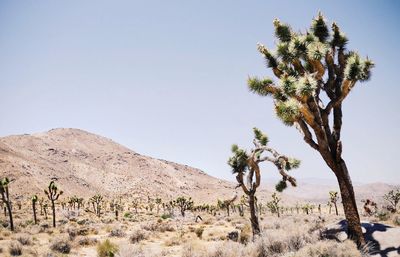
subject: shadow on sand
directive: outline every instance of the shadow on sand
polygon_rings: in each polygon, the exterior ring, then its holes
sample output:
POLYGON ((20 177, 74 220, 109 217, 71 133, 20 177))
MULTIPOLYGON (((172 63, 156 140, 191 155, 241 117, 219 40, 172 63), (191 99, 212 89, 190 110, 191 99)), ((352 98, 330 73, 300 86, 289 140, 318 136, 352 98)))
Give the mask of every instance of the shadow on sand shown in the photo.
MULTIPOLYGON (((369 250, 370 250, 370 254, 374 256, 388 257, 391 253, 393 257, 396 252, 400 257, 400 245, 395 245, 387 247, 383 250, 381 244, 373 233, 377 232, 385 232, 389 230, 394 228, 383 224, 377 223, 360 223, 365 230, 364 235, 367 242, 369 250)), ((337 227, 326 231, 327 238, 334 239, 331 235, 336 234, 343 231, 347 231, 347 220, 343 220, 336 224, 339 226, 337 227)))

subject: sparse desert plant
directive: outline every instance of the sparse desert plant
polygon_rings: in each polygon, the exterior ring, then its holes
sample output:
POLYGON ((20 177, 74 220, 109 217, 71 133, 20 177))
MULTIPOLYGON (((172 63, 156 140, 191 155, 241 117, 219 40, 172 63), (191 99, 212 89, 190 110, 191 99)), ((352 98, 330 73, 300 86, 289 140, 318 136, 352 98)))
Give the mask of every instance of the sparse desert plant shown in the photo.
POLYGON ((82 246, 86 246, 95 245, 97 243, 97 239, 95 238, 90 238, 86 236, 82 236, 78 238, 77 239, 78 244, 82 246))
POLYGON ((281 200, 281 199, 277 194, 275 191, 272 195, 272 200, 268 202, 267 203, 267 207, 270 211, 271 213, 276 214, 277 214, 278 217, 280 217, 280 208, 279 203, 281 200))
POLYGON ((93 211, 99 218, 101 215, 101 211, 102 207, 101 205, 103 201, 103 196, 99 194, 97 194, 95 195, 89 199, 89 201, 92 205, 93 209, 93 211))
POLYGON ((114 257, 116 253, 117 253, 119 249, 117 245, 113 243, 108 239, 105 240, 97 245, 97 256, 100 257, 114 257))
POLYGON ((32 243, 30 236, 26 234, 19 234, 18 236, 17 234, 16 240, 20 243, 22 244, 20 245, 31 245, 32 243))
POLYGON ((256 209, 256 191, 261 182, 261 173, 259 165, 262 162, 267 161, 273 163, 277 168, 283 179, 276 185, 276 190, 281 191, 287 187, 287 181, 289 181, 292 186, 296 186, 296 180, 286 172, 292 169, 299 167, 301 161, 280 154, 275 150, 267 146, 268 142, 268 136, 262 132, 258 128, 253 128, 254 136, 253 143, 255 147, 249 153, 235 145, 232 146, 232 150, 233 156, 229 158, 228 163, 236 177, 238 183, 237 187, 241 187, 246 195, 248 196, 250 212, 250 218, 252 226, 253 236, 260 234, 260 229, 258 217, 256 209), (247 175, 247 183, 244 182, 244 175, 247 175))
POLYGON ((122 237, 126 236, 126 233, 119 227, 115 227, 112 229, 111 230, 109 234, 109 236, 114 237, 122 237))
POLYGON ((193 208, 194 204, 193 200, 190 198, 192 197, 186 198, 182 196, 180 197, 178 197, 175 201, 176 204, 179 208, 180 212, 183 218, 185 216, 185 212, 188 210, 191 210, 193 208))
POLYGON ((338 214, 337 202, 339 198, 338 193, 337 191, 330 191, 329 194, 329 200, 333 205, 335 208, 335 212, 337 216, 338 214))
POLYGON ((133 244, 135 244, 143 240, 147 239, 148 235, 148 233, 147 233, 141 229, 134 229, 129 238, 129 242, 133 244))
POLYGON ((383 196, 384 200, 385 200, 391 204, 394 213, 395 212, 397 211, 397 206, 400 201, 400 188, 395 189, 391 190, 383 196))
POLYGON ((360 246, 366 244, 361 228, 354 190, 346 164, 342 157, 342 151, 343 147, 341 138, 342 120, 342 104, 358 81, 367 81, 371 75, 371 70, 374 66, 373 62, 367 58, 363 60, 356 51, 350 51, 346 49, 347 39, 337 24, 333 23, 330 31, 323 16, 320 12, 313 20, 309 32, 303 33, 293 32, 289 25, 282 23, 276 18, 273 22, 277 39, 277 51, 273 52, 267 49, 264 45, 258 44, 258 50, 266 60, 268 66, 280 82, 278 86, 270 77, 262 79, 255 77, 249 77, 248 82, 249 89, 258 95, 273 97, 277 116, 282 120, 284 124, 290 126, 294 125, 300 131, 305 142, 319 153, 328 166, 336 176, 338 181, 345 214, 349 224, 348 228, 350 236, 360 246))
POLYGON ((18 256, 22 255, 22 247, 21 243, 20 243, 17 241, 12 241, 9 246, 8 251, 9 249, 9 254, 12 256, 18 256))
POLYGON ((71 249, 71 247, 70 240, 66 237, 60 237, 56 238, 51 242, 50 249, 57 252, 61 253, 66 254, 70 253, 71 249))
POLYGON ((44 192, 47 196, 51 203, 52 213, 53 223, 53 227, 56 227, 56 214, 55 203, 63 193, 63 191, 58 191, 58 187, 56 185, 54 181, 51 181, 49 185, 47 191, 45 188, 44 192))
POLYGON ((202 226, 197 228, 196 228, 194 232, 195 232, 196 236, 201 239, 204 231, 204 227, 202 226))
POLYGON ((14 226, 12 210, 10 197, 9 194, 9 186, 10 180, 6 177, 0 180, 0 192, 2 199, 3 204, 5 205, 4 210, 7 211, 9 217, 10 229, 12 231, 14 231, 14 226))

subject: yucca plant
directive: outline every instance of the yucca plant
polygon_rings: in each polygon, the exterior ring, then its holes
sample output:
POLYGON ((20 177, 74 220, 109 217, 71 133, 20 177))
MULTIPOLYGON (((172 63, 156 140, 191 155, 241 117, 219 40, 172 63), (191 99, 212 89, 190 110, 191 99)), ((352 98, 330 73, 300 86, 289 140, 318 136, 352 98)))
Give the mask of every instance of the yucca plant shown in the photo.
POLYGON ((6 177, 1 180, 0 181, 0 192, 2 199, 3 205, 4 203, 6 210, 7 208, 8 217, 9 215, 10 229, 12 231, 14 231, 14 227, 12 210, 12 206, 10 197, 9 192, 9 186, 10 180, 6 177))
POLYGON ((339 198, 338 193, 337 191, 330 191, 329 194, 329 200, 333 205, 335 208, 335 212, 337 216, 338 214, 337 202, 339 198))
POLYGON ((314 149, 319 152, 323 159, 336 176, 338 181, 346 218, 348 222, 348 228, 349 236, 361 247, 365 242, 362 232, 353 188, 348 169, 342 157, 342 142, 341 138, 342 122, 342 104, 349 94, 355 87, 358 81, 363 82, 369 79, 374 64, 370 59, 361 57, 357 52, 346 49, 348 39, 336 23, 332 23, 331 29, 320 12, 312 21, 310 30, 304 33, 293 31, 289 25, 283 23, 278 20, 274 20, 275 34, 277 38, 276 51, 272 51, 263 45, 258 43, 258 50, 266 60, 267 66, 279 81, 278 84, 270 78, 249 77, 248 84, 250 91, 262 96, 268 96, 273 98, 276 113, 283 123, 289 126, 294 126, 300 131, 305 142, 314 149))
POLYGON ((253 232, 253 237, 260 234, 260 229, 257 212, 256 199, 255 195, 258 187, 260 186, 261 180, 261 172, 259 164, 266 161, 273 163, 276 167, 283 179, 276 185, 276 191, 283 191, 287 186, 288 181, 292 186, 296 186, 296 179, 288 174, 288 171, 299 167, 300 161, 296 159, 288 157, 279 153, 274 149, 268 146, 268 136, 255 127, 253 130, 254 134, 254 139, 253 141, 254 147, 249 153, 235 145, 232 146, 232 152, 233 156, 229 158, 228 165, 231 166, 233 174, 236 174, 236 179, 238 183, 237 187, 241 187, 244 192, 248 197, 248 201, 250 210, 252 230, 253 232), (248 176, 245 182, 244 176, 248 176))
POLYGON ((34 224, 37 224, 36 206, 37 200, 38 202, 38 197, 37 195, 33 195, 31 201, 32 199, 32 206, 33 212, 34 224))
MULTIPOLYGON (((54 181, 51 181, 47 189, 44 190, 44 192, 50 201, 51 202, 53 227, 55 228, 56 226, 56 214, 55 203, 63 193, 63 191, 59 191, 57 186, 54 181)), ((46 215, 47 218, 47 212, 45 209, 46 215)))

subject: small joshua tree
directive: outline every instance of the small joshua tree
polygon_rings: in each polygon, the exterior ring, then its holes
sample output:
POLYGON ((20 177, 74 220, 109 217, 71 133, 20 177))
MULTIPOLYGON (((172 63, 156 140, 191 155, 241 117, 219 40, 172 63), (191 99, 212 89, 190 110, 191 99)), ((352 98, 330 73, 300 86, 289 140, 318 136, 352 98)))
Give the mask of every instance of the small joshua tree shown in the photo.
POLYGON ((272 194, 272 200, 268 202, 267 203, 267 207, 270 211, 272 213, 276 213, 279 218, 280 216, 280 208, 279 203, 281 200, 281 199, 277 194, 276 192, 272 194))
POLYGON ((0 181, 0 192, 2 199, 3 204, 4 202, 5 207, 7 210, 9 218, 10 226, 11 231, 14 231, 14 227, 12 211, 12 207, 11 200, 9 194, 9 186, 10 180, 6 177, 0 181))
POLYGON ((33 195, 31 201, 32 199, 32 206, 33 212, 34 224, 37 224, 36 206, 37 200, 38 202, 38 197, 37 195, 33 195))
POLYGON ((400 188, 398 188, 396 189, 390 190, 388 193, 383 196, 384 200, 385 200, 391 204, 394 213, 395 212, 397 211, 397 206, 400 201, 400 188))
POLYGON ((175 200, 176 206, 178 206, 180 210, 182 217, 184 217, 187 210, 191 210, 193 208, 194 204, 194 203, 190 196, 187 200, 186 198, 182 196, 183 197, 179 197, 175 200))
POLYGON ((162 202, 161 198, 156 198, 155 201, 157 208, 156 206, 157 210, 157 214, 159 214, 160 204, 161 206, 162 202))
POLYGON ((233 203, 237 198, 237 193, 235 192, 234 196, 232 198, 225 200, 218 200, 217 202, 217 206, 222 209, 226 209, 228 218, 230 215, 230 209, 233 203))
POLYGON ((53 224, 54 229, 56 226, 56 214, 55 203, 63 193, 63 191, 58 191, 58 187, 56 185, 54 181, 51 181, 47 189, 44 190, 44 192, 47 196, 51 203, 52 212, 53 224))
POLYGON ((273 22, 277 39, 276 43, 277 51, 273 53, 263 45, 259 44, 258 49, 265 59, 268 67, 281 83, 277 84, 270 78, 261 79, 256 77, 249 78, 248 85, 251 91, 262 96, 271 96, 274 100, 275 109, 278 117, 282 120, 285 125, 294 126, 301 132, 305 142, 318 152, 337 178, 339 185, 345 215, 348 222, 348 235, 361 247, 365 242, 361 228, 354 190, 346 164, 342 156, 342 142, 341 138, 342 122, 342 104, 358 81, 363 82, 370 78, 371 70, 374 65, 371 60, 361 58, 357 52, 346 50, 347 39, 337 24, 333 23, 330 31, 323 15, 319 13, 313 20, 310 30, 305 33, 292 31, 289 25, 282 23, 276 18, 273 22))
POLYGON ((337 202, 339 198, 338 193, 337 191, 330 191, 329 194, 329 200, 333 205, 335 208, 335 212, 337 216, 338 214, 337 202))
POLYGON ((101 215, 101 205, 103 201, 103 196, 99 194, 97 194, 95 195, 89 199, 89 202, 92 203, 93 211, 99 218, 101 215))
POLYGON ((261 181, 261 173, 259 164, 265 161, 268 161, 274 164, 282 177, 282 179, 276 186, 277 191, 283 191, 287 186, 288 181, 292 186, 296 186, 296 180, 286 172, 292 169, 299 167, 300 161, 296 159, 290 158, 277 152, 277 151, 267 146, 268 142, 268 137, 258 129, 254 128, 253 130, 254 134, 254 141, 253 139, 254 148, 249 153, 235 145, 232 146, 232 150, 233 156, 228 161, 229 166, 231 166, 233 174, 236 174, 236 179, 238 183, 237 187, 241 187, 244 192, 248 197, 251 219, 250 217, 253 233, 253 237, 260 234, 260 228, 257 213, 256 199, 255 195, 257 189, 260 185, 261 181), (244 178, 247 174, 247 180, 245 183, 244 178))

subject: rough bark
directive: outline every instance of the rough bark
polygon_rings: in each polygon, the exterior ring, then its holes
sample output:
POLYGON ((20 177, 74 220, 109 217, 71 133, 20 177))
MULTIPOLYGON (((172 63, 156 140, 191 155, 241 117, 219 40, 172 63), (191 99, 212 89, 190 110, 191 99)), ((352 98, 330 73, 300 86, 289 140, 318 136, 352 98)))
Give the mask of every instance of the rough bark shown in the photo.
POLYGON ((261 234, 260 233, 260 228, 258 219, 257 214, 255 203, 255 198, 254 193, 252 193, 248 195, 249 201, 250 215, 251 227, 252 225, 253 238, 257 235, 261 234))

